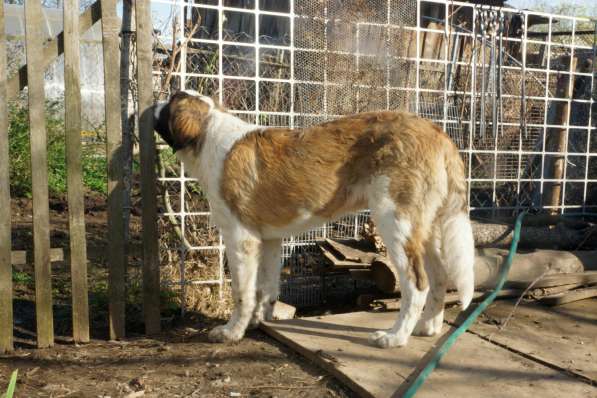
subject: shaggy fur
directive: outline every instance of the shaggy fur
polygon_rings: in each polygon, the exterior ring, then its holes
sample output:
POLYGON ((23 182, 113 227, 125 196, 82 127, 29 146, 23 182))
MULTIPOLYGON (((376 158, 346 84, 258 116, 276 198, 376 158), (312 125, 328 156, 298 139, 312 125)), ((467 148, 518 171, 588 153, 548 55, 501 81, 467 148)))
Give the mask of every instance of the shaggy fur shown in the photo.
POLYGON ((399 273, 403 302, 397 322, 391 330, 375 332, 370 340, 380 347, 403 346, 411 334, 433 335, 441 330, 443 319, 443 301, 448 277, 453 280, 459 291, 464 309, 470 303, 473 291, 473 266, 474 248, 466 204, 466 187, 463 163, 456 148, 447 135, 432 123, 408 113, 396 112, 370 112, 342 118, 302 130, 262 128, 244 122, 221 109, 211 99, 192 92, 178 92, 167 102, 156 106, 156 130, 174 149, 190 175, 198 179, 207 193, 215 223, 219 226, 225 242, 231 273, 235 309, 228 323, 213 330, 209 337, 215 341, 235 341, 241 339, 247 327, 268 318, 278 294, 281 238, 318 226, 352 211, 369 208, 388 250, 392 263, 399 273))

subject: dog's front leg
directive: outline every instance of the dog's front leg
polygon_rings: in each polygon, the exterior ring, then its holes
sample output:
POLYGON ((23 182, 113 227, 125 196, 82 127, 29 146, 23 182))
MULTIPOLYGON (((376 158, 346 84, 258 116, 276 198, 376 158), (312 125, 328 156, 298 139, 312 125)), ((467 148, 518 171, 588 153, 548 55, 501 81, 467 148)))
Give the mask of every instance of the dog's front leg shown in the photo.
POLYGON ((234 302, 234 309, 230 319, 227 324, 212 329, 209 334, 210 341, 217 342, 232 342, 241 340, 253 314, 256 303, 256 288, 258 264, 261 250, 261 241, 253 235, 247 231, 236 231, 228 234, 222 230, 232 281, 232 294, 234 302))
POLYGON ((277 239, 271 240, 264 240, 262 246, 262 252, 257 279, 256 304, 252 318, 249 325, 251 327, 257 327, 262 320, 272 320, 272 315, 273 305, 278 297, 281 266, 281 258, 282 240, 277 239))

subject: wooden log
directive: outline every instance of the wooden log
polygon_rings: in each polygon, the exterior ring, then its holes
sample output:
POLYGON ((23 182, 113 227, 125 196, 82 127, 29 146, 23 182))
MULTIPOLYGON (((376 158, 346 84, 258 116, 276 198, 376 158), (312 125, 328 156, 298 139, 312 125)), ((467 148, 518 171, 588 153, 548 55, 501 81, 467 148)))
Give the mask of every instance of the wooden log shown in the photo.
MULTIPOLYGON (((41 58, 42 64, 39 66, 44 70, 56 60, 64 51, 63 33, 60 33, 59 35, 47 41, 45 44, 41 58)), ((84 33, 92 27, 95 23, 101 19, 101 12, 100 1, 98 0, 87 8, 79 17, 79 30, 80 34, 84 33)), ((27 74, 27 63, 19 68, 19 71, 9 79, 7 88, 8 92, 8 99, 11 100, 17 98, 20 92, 28 85, 27 74)))
POLYGON ((42 34, 42 29, 44 21, 40 1, 26 1, 25 5, 26 39, 27 75, 29 84, 28 97, 32 179, 33 217, 33 233, 35 264, 35 285, 36 307, 37 343, 39 348, 43 348, 53 346, 54 340, 52 305, 52 292, 50 254, 50 237, 49 214, 48 182, 47 137, 45 122, 45 103, 42 34))
MULTIPOLYGON (((537 227, 554 226, 560 224, 562 224, 569 228, 576 229, 583 229, 591 227, 593 224, 583 220, 567 217, 561 215, 547 214, 530 214, 524 217, 523 227, 527 227, 532 226, 537 227)), ((517 217, 497 217, 491 219, 492 223, 511 225, 515 223, 517 217)), ((475 220, 482 224, 484 220, 475 220)))
MULTIPOLYGON (((550 274, 565 274, 583 272, 584 268, 583 262, 575 253, 562 251, 544 250, 539 250, 529 253, 518 253, 514 258, 508 277, 507 287, 524 287, 541 276, 545 277, 550 274)), ((478 289, 485 289, 492 288, 496 285, 500 268, 509 251, 501 249, 482 249, 477 251, 475 262, 475 287, 478 289)), ((450 289, 454 287, 449 284, 450 289)))
MULTIPOLYGON (((548 226, 522 226, 519 247, 524 248, 549 249, 576 250, 591 231, 591 227, 583 229, 576 229, 568 227, 561 222, 554 227, 548 226)), ((489 223, 481 223, 473 221, 472 224, 475 243, 477 247, 508 247, 512 241, 513 231, 512 225, 489 223)))
POLYGON ((383 293, 390 294, 400 292, 399 281, 399 276, 397 272, 386 257, 380 256, 374 260, 371 265, 371 272, 376 285, 383 293))
POLYGON ((125 243, 125 230, 123 212, 124 193, 121 124, 120 76, 119 63, 120 54, 119 47, 120 19, 117 14, 117 0, 101 0, 104 72, 105 108, 106 136, 106 147, 108 166, 108 238, 109 288, 109 326, 111 339, 119 339, 125 337, 125 280, 126 266, 125 243))
MULTIPOLYGON (((518 253, 514 258, 508 278, 507 286, 513 288, 524 288, 544 274, 545 283, 537 282, 537 288, 541 287, 574 283, 590 283, 596 277, 594 273, 582 273, 586 267, 597 263, 597 252, 572 252, 545 250, 540 250, 530 253, 518 253)), ((474 267, 475 283, 475 288, 481 290, 493 288, 497 282, 500 268, 509 251, 502 249, 479 249, 476 254, 474 267)), ((380 256, 372 263, 371 270, 373 279, 382 292, 390 294, 399 292, 398 276, 388 259, 380 256)), ((448 289, 456 289, 452 282, 448 282, 448 289)))
POLYGON ((89 342, 89 326, 86 241, 84 193, 81 158, 81 97, 80 72, 79 0, 65 0, 63 5, 64 23, 64 71, 65 93, 65 118, 68 207, 70 244, 70 260, 72 295, 72 311, 73 337, 75 342, 89 342))
MULTIPOLYGON (((526 218, 522 227, 519 248, 577 250, 581 244, 583 250, 597 248, 597 238, 590 240, 586 238, 595 233, 596 225, 580 220, 573 220, 554 215, 530 215, 528 222, 526 218)), ((471 221, 475 243, 476 247, 501 247, 508 248, 512 242, 514 218, 503 218, 492 222, 471 221)), ((370 220, 364 227, 362 234, 366 240, 380 252, 384 252, 385 248, 376 231, 374 224, 370 220)))
POLYGON ((153 93, 153 79, 152 70, 153 54, 152 49, 153 39, 152 35, 153 29, 150 2, 136 1, 137 42, 138 104, 140 116, 139 124, 140 140, 141 176, 143 243, 143 280, 144 316, 146 333, 151 334, 160 333, 160 283, 157 221, 156 160, 156 147, 154 131, 153 106, 154 102, 153 93))
POLYGON ((4 325, 0 329, 0 354, 13 350, 13 310, 12 297, 13 293, 12 282, 11 249, 11 215, 9 161, 8 129, 9 125, 8 117, 7 86, 6 78, 7 74, 4 3, 3 0, 0 4, 0 220, 4 220, 0 225, 0 325, 4 325))
POLYGON ((572 290, 567 292, 555 294, 553 295, 544 297, 539 300, 542 304, 545 304, 551 306, 556 306, 565 304, 590 298, 597 297, 597 287, 588 287, 588 288, 572 290))

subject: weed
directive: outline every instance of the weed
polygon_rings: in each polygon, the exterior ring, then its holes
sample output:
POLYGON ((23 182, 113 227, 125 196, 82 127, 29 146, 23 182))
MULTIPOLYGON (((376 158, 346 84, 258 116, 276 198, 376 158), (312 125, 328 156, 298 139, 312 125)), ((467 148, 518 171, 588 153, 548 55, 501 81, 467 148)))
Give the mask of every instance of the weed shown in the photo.
POLYGON ((18 369, 14 371, 13 370, 6 393, 3 396, 3 398, 13 398, 16 386, 17 379, 18 373, 18 369))
POLYGON ((12 277, 13 283, 15 284, 32 285, 33 283, 33 278, 27 273, 19 271, 13 270, 12 277))
MULTIPOLYGON (((9 109, 10 124, 9 129, 9 148, 11 196, 16 197, 31 197, 31 162, 29 140, 28 108, 24 104, 18 103, 11 103, 9 109)), ((48 182, 50 194, 56 196, 66 193, 67 170, 65 156, 65 135, 63 113, 60 101, 47 101, 46 106, 47 156, 48 164, 48 182)), ((102 152, 103 146, 99 145, 85 144, 82 148, 82 154, 83 182, 88 190, 101 193, 106 193, 106 159, 102 152)), ((104 136, 98 131, 94 141, 101 144, 104 136)))

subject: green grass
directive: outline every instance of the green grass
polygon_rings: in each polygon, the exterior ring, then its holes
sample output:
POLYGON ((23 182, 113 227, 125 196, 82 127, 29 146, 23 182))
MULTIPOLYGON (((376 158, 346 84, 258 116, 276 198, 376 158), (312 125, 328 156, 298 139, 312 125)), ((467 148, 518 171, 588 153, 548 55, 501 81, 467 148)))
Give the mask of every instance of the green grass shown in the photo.
MULTIPOLYGON (((23 104, 12 103, 9 108, 9 140, 10 174, 11 196, 16 197, 31 197, 31 163, 28 118, 28 108, 23 104)), ((67 177, 65 153, 65 137, 63 113, 59 102, 46 102, 46 118, 49 194, 56 196, 66 193, 66 185, 67 177)), ((88 190, 105 194, 107 189, 106 168, 106 158, 102 151, 103 145, 86 145, 82 145, 82 152, 83 182, 88 190)), ((97 131, 100 144, 103 139, 103 135, 97 131)))
POLYGON ((7 390, 5 394, 4 393, 3 398, 13 398, 16 386, 17 379, 18 373, 18 369, 12 373, 7 390))
POLYGON ((12 277, 13 283, 16 284, 32 285, 33 283, 33 278, 27 273, 19 271, 13 270, 12 277))

